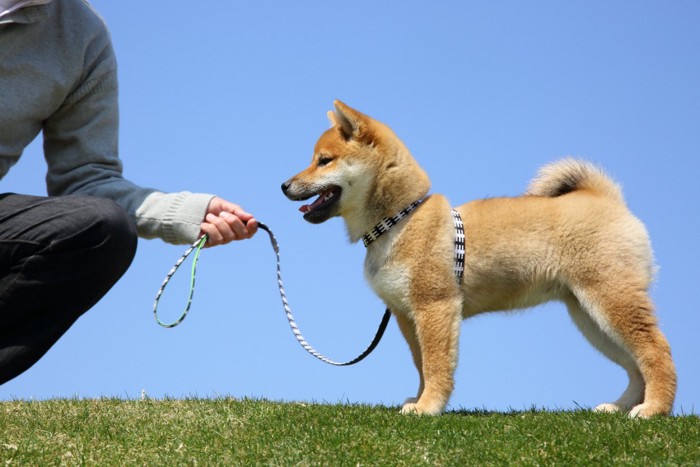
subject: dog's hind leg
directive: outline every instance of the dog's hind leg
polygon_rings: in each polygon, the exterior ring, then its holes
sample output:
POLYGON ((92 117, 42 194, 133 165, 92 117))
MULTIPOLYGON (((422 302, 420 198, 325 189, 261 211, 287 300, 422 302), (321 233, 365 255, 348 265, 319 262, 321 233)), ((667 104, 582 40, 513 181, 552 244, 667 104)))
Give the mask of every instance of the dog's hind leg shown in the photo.
POLYGON ((403 314, 401 313, 396 313, 395 316, 399 327, 408 345, 412 355, 414 363, 418 372, 420 380, 419 388, 416 397, 407 398, 404 404, 412 404, 416 403, 423 393, 424 383, 422 368, 422 359, 420 347, 414 323, 403 314))
POLYGON ((415 333, 420 350, 421 363, 423 382, 423 388, 417 401, 404 404, 401 413, 413 413, 435 415, 443 412, 452 393, 454 386, 454 374, 457 363, 459 328, 461 320, 461 302, 457 299, 445 299, 422 306, 416 307, 413 311, 415 327, 415 333))
POLYGON ((575 298, 571 297, 566 303, 570 316, 580 331, 594 347, 611 360, 621 366, 626 370, 629 380, 627 388, 619 399, 612 403, 599 404, 595 409, 596 411, 613 412, 621 411, 629 412, 632 407, 642 402, 644 395, 644 379, 632 357, 624 350, 605 332, 601 328, 581 306, 575 298))
POLYGON ((676 389, 676 375, 669 344, 659 329, 653 310, 653 305, 645 290, 631 287, 622 293, 604 295, 596 292, 606 287, 595 287, 593 292, 578 294, 580 308, 570 305, 569 309, 573 319, 592 344, 610 358, 625 368, 630 378, 630 384, 619 400, 611 405, 605 404, 598 407, 599 410, 621 409, 629 410, 631 417, 646 417, 671 413, 676 389))

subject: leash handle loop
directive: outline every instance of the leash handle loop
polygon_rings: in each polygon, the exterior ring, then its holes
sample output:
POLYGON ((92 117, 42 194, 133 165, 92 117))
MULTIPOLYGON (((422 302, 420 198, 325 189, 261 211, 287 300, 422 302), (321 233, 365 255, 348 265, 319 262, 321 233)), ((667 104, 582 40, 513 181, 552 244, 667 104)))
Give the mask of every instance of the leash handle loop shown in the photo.
POLYGON ((189 247, 169 271, 157 293, 154 303, 153 311, 156 322, 161 326, 167 328, 173 328, 182 322, 187 315, 190 309, 195 288, 196 269, 200 254, 203 247, 208 240, 208 236, 204 234, 189 247), (182 264, 193 251, 195 251, 195 255, 193 259, 190 280, 189 291, 186 305, 184 310, 178 319, 170 323, 165 323, 161 321, 158 315, 158 309, 159 301, 165 289, 172 277, 177 271, 182 264))

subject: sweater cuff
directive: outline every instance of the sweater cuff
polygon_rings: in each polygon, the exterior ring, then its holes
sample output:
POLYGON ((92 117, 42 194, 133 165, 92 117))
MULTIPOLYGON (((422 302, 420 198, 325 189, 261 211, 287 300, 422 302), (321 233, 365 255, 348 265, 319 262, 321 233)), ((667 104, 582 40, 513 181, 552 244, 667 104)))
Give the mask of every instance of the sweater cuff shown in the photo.
POLYGON ((136 212, 137 231, 142 238, 153 238, 158 237, 168 243, 175 244, 191 244, 199 238, 201 231, 201 225, 204 220, 208 206, 214 195, 188 192, 168 193, 155 192, 148 195, 136 212))

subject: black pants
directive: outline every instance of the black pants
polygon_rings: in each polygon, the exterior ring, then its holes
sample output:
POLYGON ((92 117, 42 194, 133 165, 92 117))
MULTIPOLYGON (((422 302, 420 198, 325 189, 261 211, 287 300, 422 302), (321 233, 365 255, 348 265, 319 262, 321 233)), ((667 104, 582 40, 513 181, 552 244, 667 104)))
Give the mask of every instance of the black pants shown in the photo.
POLYGON ((0 198, 0 385, 25 371, 41 358, 81 315, 98 302, 126 271, 134 256, 137 242, 135 228, 126 211, 110 200, 81 196, 54 197, 50 198, 8 194, 2 194, 0 198))

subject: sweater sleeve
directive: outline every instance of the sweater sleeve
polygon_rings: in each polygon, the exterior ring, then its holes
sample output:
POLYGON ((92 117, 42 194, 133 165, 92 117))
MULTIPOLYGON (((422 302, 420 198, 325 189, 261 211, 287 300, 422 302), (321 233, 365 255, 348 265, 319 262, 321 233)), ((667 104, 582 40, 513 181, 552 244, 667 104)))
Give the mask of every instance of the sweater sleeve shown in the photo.
POLYGON ((154 192, 147 196, 138 208, 135 215, 137 230, 140 236, 146 238, 161 238, 166 242, 175 244, 186 243, 193 243, 199 236, 201 232, 201 224, 204 218, 209 203, 213 197, 212 195, 184 192, 167 194, 159 192, 154 192))
POLYGON ((139 235, 145 238, 160 238, 170 243, 181 244, 195 242, 212 195, 185 192, 166 194, 153 189, 140 187, 123 178, 121 161, 118 156, 118 101, 117 68, 111 41, 106 27, 102 25, 90 40, 84 52, 83 73, 61 105, 43 122, 44 151, 48 166, 47 187, 49 195, 79 194, 110 198, 125 208, 136 224, 139 235))

